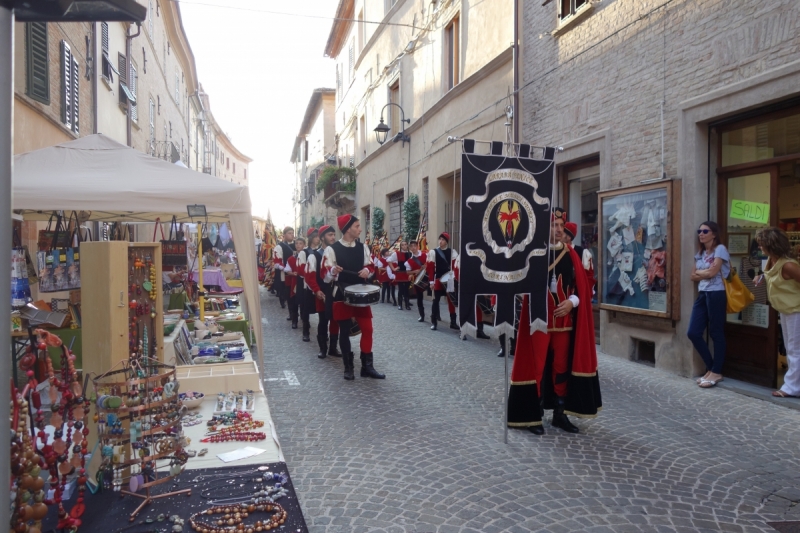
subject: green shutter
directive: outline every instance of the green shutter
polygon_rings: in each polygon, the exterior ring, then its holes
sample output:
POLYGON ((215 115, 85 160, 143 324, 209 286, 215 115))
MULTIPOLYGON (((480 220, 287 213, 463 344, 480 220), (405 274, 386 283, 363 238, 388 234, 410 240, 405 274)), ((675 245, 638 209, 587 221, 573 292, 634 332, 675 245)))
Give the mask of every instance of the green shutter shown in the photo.
POLYGON ((49 72, 48 68, 49 64, 48 41, 47 24, 43 22, 33 22, 25 24, 26 34, 26 75, 26 94, 33 99, 49 105, 50 101, 49 72))

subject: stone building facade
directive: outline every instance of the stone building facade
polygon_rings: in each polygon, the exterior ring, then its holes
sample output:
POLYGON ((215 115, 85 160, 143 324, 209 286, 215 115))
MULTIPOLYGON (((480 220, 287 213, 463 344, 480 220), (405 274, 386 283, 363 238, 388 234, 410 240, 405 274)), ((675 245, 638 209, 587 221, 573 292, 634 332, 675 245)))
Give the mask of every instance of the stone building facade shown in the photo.
POLYGON ((290 162, 295 165, 295 220, 294 225, 298 234, 303 235, 310 226, 318 227, 323 224, 335 225, 335 219, 338 213, 333 196, 336 194, 334 184, 317 192, 317 184, 325 167, 336 163, 334 111, 335 103, 335 89, 319 88, 312 92, 300 129, 295 139, 290 162))
MULTIPOLYGON (((453 205, 459 178, 460 159, 456 156, 458 147, 446 139, 450 135, 487 139, 494 137, 504 138, 505 101, 512 83, 513 0, 419 2, 411 0, 340 0, 324 54, 336 61, 336 152, 339 164, 356 167, 358 174, 354 210, 366 223, 371 219, 372 208, 381 208, 386 214, 384 228, 391 243, 403 232, 402 203, 413 193, 419 197, 422 216, 427 218, 429 236, 448 230, 453 237, 452 244, 458 246, 459 217, 453 205), (389 141, 380 146, 374 131, 382 119, 390 128, 389 141), (392 142, 391 138, 404 129, 411 142, 392 142)), ((371 224, 362 223, 365 234, 371 224)))
MULTIPOLYGON (((583 234, 577 237, 610 260, 605 241, 609 212, 603 210, 603 198, 633 187, 669 181, 677 185, 668 219, 672 234, 669 287, 673 309, 670 318, 602 308, 614 279, 600 279, 596 306, 600 321, 600 342, 604 352, 622 357, 646 360, 681 375, 700 375, 705 369, 686 336, 697 285, 689 280, 697 245, 696 229, 704 220, 718 220, 723 228, 721 238, 736 254, 731 257, 735 267, 752 261, 757 273, 760 260, 745 250, 757 228, 769 224, 792 228, 794 215, 777 201, 800 176, 800 167, 791 154, 800 155, 800 123, 796 100, 800 95, 800 35, 797 31, 800 4, 791 0, 712 0, 704 2, 616 0, 612 1, 558 0, 522 3, 522 141, 540 145, 559 145, 565 148, 557 157, 558 202, 571 211, 583 234), (773 207, 762 221, 737 222, 731 208, 734 189, 756 196, 743 199, 773 207), (752 174, 765 174, 766 191, 759 198, 752 174)), ((777 315, 764 307, 763 319, 750 319, 748 314, 729 315, 725 334, 729 337, 725 375, 775 387, 778 339, 777 315)))

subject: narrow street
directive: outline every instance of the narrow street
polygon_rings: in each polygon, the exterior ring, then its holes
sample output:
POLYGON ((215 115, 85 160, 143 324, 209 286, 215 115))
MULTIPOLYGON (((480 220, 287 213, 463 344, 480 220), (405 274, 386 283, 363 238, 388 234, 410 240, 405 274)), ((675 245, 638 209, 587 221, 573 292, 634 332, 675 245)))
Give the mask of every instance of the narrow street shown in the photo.
POLYGON ((292 330, 276 298, 262 291, 267 396, 283 450, 311 532, 548 532, 776 531, 766 523, 800 519, 800 412, 723 390, 700 390, 693 381, 642 365, 603 355, 599 356, 604 409, 595 421, 573 420, 582 430, 576 437, 548 426, 545 437, 510 429, 508 445, 503 444, 503 360, 497 357, 498 341, 460 341, 456 333, 446 327, 435 333, 416 321, 416 311, 399 311, 389 304, 375 305, 375 367, 387 375, 385 382, 360 378, 356 356, 356 382, 343 381, 341 359, 318 359, 312 321, 312 343, 303 343, 300 330, 292 330))

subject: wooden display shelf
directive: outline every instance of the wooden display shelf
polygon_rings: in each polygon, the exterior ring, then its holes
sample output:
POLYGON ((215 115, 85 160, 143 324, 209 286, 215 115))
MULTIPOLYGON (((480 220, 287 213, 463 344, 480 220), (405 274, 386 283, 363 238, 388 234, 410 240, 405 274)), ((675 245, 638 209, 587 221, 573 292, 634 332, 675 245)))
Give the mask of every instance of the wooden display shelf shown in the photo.
POLYGON ((177 379, 181 384, 181 389, 185 391, 201 392, 207 395, 214 395, 220 391, 239 390, 260 390, 260 380, 258 370, 254 361, 243 361, 245 362, 176 366, 177 379))

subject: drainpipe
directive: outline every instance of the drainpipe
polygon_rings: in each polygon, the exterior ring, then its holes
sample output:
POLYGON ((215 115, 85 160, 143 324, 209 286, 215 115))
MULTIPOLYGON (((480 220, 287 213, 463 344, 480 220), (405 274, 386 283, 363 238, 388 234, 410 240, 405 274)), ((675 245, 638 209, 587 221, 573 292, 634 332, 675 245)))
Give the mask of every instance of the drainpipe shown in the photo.
POLYGON ((93 133, 97 134, 99 129, 98 112, 98 88, 97 84, 99 83, 98 71, 97 46, 96 48, 97 38, 97 26, 98 22, 93 22, 91 28, 92 67, 92 88, 93 110, 93 133))
MULTIPOLYGON (((132 40, 140 35, 141 31, 141 24, 137 21, 137 32, 132 35, 128 35, 126 29, 126 75, 125 77, 129 84, 130 69, 132 48, 132 40)), ((127 115, 127 146, 132 147, 132 129, 131 104, 128 100, 126 115, 127 115)))

